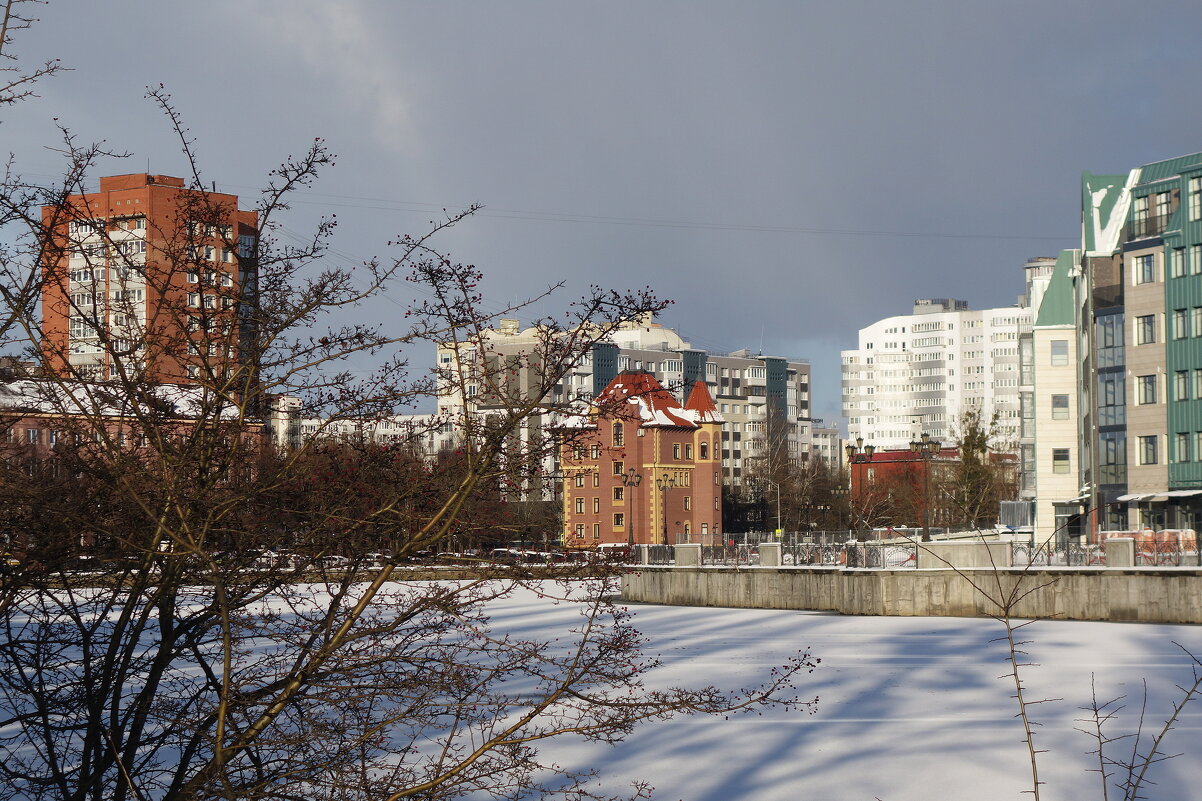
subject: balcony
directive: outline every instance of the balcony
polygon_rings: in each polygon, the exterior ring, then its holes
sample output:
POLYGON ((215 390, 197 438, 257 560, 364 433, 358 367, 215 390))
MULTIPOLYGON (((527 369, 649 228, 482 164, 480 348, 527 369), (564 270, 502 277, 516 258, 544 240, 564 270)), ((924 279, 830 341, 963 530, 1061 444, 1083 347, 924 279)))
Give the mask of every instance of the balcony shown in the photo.
POLYGON ((1123 240, 1127 241, 1160 236, 1167 228, 1169 222, 1173 215, 1172 213, 1158 215, 1154 215, 1134 218, 1125 226, 1123 240))

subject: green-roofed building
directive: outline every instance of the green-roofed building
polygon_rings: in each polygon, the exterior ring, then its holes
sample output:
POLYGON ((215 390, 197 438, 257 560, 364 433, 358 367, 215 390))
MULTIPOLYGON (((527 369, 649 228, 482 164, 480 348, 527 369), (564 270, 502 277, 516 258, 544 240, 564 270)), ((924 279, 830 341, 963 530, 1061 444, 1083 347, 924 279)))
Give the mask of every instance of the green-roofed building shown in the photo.
MULTIPOLYGON (((1126 174, 1082 175, 1082 251, 1078 265, 1083 279, 1073 297, 1073 311, 1085 336, 1079 363, 1082 377, 1080 399, 1080 474, 1085 496, 1083 510, 1096 510, 1096 524, 1103 530, 1198 528, 1202 521, 1202 152, 1137 167, 1126 174)), ((1047 319, 1063 315, 1063 303, 1056 297, 1047 319)))

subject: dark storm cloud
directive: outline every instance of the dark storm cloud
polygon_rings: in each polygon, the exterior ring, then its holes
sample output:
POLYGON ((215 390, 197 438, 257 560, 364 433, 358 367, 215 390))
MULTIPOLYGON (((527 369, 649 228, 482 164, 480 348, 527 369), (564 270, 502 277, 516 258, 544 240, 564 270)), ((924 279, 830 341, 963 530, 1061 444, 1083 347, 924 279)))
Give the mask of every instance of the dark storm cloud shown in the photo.
MULTIPOLYGON (((141 98, 144 86, 163 83, 173 92, 198 141, 207 177, 244 196, 287 153, 322 135, 341 156, 336 170, 296 207, 295 231, 324 210, 339 214, 338 250, 348 259, 377 254, 395 233, 420 229, 437 209, 482 201, 486 212, 444 238, 457 257, 484 266, 500 303, 552 284, 654 285, 677 302, 663 320, 714 351, 746 347, 813 360, 815 415, 838 416, 838 349, 853 346, 856 329, 884 316, 906 312, 916 296, 956 296, 982 307, 1014 303, 1024 259, 1076 244, 1080 171, 1112 171, 1202 148, 1201 109, 1185 89, 1198 83, 1202 53, 1194 41, 1202 13, 1194 4, 1141 4, 1135 24, 1132 5, 1115 2, 923 3, 321 3, 289 2, 179 4, 53 2, 20 47, 29 58, 60 57, 76 70, 43 86, 42 98, 9 114, 0 135, 29 173, 53 173, 51 117, 57 116, 88 139, 103 138, 134 155, 101 171, 181 172, 184 165, 160 115, 141 98)), ((383 303, 377 312, 386 320, 398 309, 383 303)))

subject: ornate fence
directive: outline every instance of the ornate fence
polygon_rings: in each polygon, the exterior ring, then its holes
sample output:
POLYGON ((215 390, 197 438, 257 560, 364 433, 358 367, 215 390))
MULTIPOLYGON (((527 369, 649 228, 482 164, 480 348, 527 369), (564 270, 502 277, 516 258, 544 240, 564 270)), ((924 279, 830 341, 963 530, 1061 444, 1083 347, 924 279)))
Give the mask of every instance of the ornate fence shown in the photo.
MULTIPOLYGON (((938 556, 929 556, 922 553, 923 543, 916 538, 890 541, 864 542, 808 541, 783 542, 780 546, 780 564, 784 567, 814 567, 900 569, 915 568, 921 562, 923 567, 941 567, 947 564, 938 556)), ((1048 543, 1032 545, 1028 542, 1011 542, 1009 546, 1010 564, 1004 564, 1004 557, 997 557, 999 567, 1032 568, 1055 567, 1107 567, 1105 545, 1086 543, 1048 543)), ((1146 543, 1137 544, 1134 553, 1134 565, 1144 567, 1202 567, 1202 555, 1198 548, 1170 542, 1150 546, 1146 543)), ((700 547, 700 564, 704 566, 753 566, 761 564, 759 544, 700 547)), ((673 545, 652 545, 637 547, 628 559, 631 564, 670 565, 677 561, 673 545)))

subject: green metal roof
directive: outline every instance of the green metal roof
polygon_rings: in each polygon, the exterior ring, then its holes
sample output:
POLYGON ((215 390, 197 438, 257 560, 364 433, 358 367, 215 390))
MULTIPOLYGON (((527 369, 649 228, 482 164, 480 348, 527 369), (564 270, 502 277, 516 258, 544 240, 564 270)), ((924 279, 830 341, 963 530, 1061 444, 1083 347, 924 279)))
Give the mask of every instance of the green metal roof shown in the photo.
POLYGON ((1037 326, 1050 326, 1073 325, 1075 321, 1073 283, 1069 273, 1078 251, 1072 250, 1063 250, 1058 254, 1051 278, 1042 298, 1035 324, 1037 326))
POLYGON ((1174 177, 1191 170, 1202 169, 1202 153, 1195 153, 1145 165, 1141 169, 1139 185, 1147 184, 1174 177))

